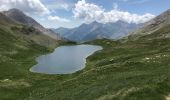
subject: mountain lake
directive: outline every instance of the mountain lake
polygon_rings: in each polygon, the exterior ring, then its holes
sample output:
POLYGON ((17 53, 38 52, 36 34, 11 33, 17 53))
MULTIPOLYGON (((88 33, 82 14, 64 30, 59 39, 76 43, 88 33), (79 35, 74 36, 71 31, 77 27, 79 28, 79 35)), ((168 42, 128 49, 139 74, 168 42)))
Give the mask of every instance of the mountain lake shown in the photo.
POLYGON ((85 69, 86 59, 87 57, 91 55, 97 51, 102 50, 102 48, 101 46, 93 45, 74 45, 72 46, 61 46, 56 48, 53 53, 48 54, 37 57, 36 60, 38 63, 31 68, 30 69, 31 72, 39 73, 52 74, 70 74, 83 69, 84 67, 85 69))

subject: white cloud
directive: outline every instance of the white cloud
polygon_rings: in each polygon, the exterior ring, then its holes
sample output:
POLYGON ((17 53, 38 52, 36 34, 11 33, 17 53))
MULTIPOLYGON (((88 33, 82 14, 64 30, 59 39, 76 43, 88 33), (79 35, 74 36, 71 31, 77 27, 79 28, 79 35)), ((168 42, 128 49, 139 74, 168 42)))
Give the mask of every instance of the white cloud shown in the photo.
POLYGON ((61 10, 59 9, 64 10, 70 10, 72 6, 72 5, 65 2, 56 2, 58 3, 47 4, 46 6, 50 9, 57 10, 61 10))
POLYGON ((145 15, 140 15, 127 12, 119 10, 117 5, 115 3, 114 6, 113 10, 109 11, 104 11, 106 10, 102 7, 91 3, 88 3, 84 0, 80 0, 82 1, 78 1, 75 5, 75 7, 73 11, 74 15, 75 18, 78 19, 82 19, 88 22, 95 21, 96 19, 96 21, 104 23, 109 22, 115 22, 119 20, 120 20, 130 23, 143 23, 155 17, 155 16, 149 13, 143 14, 145 15))
POLYGON ((66 3, 61 4, 55 5, 57 9, 62 9, 68 10, 69 9, 69 5, 66 3), (58 7, 59 8, 57 8, 57 7, 58 7))
POLYGON ((49 14, 50 12, 41 2, 40 0, 0 0, 0 9, 1 11, 6 10, 13 8, 17 8, 25 12, 25 13, 32 14, 49 14))
POLYGON ((48 20, 50 21, 54 21, 65 22, 70 22, 70 20, 63 18, 61 18, 57 16, 48 16, 48 20))

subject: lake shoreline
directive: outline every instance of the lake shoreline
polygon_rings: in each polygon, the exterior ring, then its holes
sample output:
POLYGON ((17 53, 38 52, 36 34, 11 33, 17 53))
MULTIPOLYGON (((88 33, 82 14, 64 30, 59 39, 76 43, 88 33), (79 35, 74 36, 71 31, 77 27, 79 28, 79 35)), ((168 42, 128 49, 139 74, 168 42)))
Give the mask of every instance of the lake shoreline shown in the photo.
MULTIPOLYGON (((97 51, 104 49, 101 46, 98 46, 98 45, 81 44, 81 45, 61 45, 61 46, 59 46, 57 48, 55 48, 53 52, 49 53, 48 54, 42 55, 36 58, 36 62, 38 63, 30 68, 29 71, 33 73, 40 73, 40 74, 50 74, 50 75, 58 74, 59 76, 60 74, 64 74, 65 75, 65 74, 73 74, 73 73, 76 73, 77 71, 79 71, 85 68, 86 65, 86 58, 92 55, 97 51), (48 62, 47 63, 44 63, 40 65, 39 64, 40 61, 39 61, 39 59, 42 59, 43 57, 46 57, 55 53, 57 51, 57 49, 59 49, 59 48, 64 48, 65 47, 66 49, 69 49, 69 48, 77 48, 75 49, 76 51, 79 52, 79 54, 77 54, 74 50, 72 52, 75 53, 75 55, 79 56, 78 55, 81 55, 82 53, 80 53, 80 50, 77 50, 78 49, 78 47, 82 47, 83 49, 86 49, 89 46, 89 48, 91 47, 93 50, 94 48, 98 48, 98 49, 94 50, 94 52, 89 52, 90 53, 83 56, 83 58, 81 58, 82 59, 82 61, 80 61, 80 62, 82 62, 83 65, 80 65, 80 63, 79 63, 79 59, 76 58, 75 56, 75 59, 77 59, 76 61, 73 60, 73 58, 69 59, 70 60, 72 61, 72 63, 69 63, 69 61, 65 61, 71 65, 67 65, 67 64, 61 64, 59 60, 61 59, 57 58, 57 61, 56 58, 55 59, 53 59, 53 62, 51 62, 52 60, 49 60, 53 65, 50 65, 48 62), (49 70, 50 69, 51 70, 51 69, 54 69, 54 67, 51 67, 51 66, 57 66, 57 65, 53 64, 54 62, 56 63, 57 62, 59 65, 58 66, 64 66, 62 68, 60 68, 60 70, 67 69, 66 67, 68 67, 69 68, 71 66, 73 69, 75 65, 76 67, 79 66, 80 68, 77 69, 77 70, 74 69, 74 71, 71 71, 71 72, 64 72, 64 73, 62 72, 62 73, 60 73, 58 72, 58 73, 55 73, 54 70, 52 70, 52 72, 49 73, 49 72, 46 72, 46 70, 49 70), (37 68, 37 69, 40 69, 40 66, 43 66, 47 64, 48 67, 43 67, 43 72, 40 71, 36 71, 36 68, 38 66, 39 68, 37 68), (78 65, 77 65, 76 64, 74 65, 75 61, 78 65), (48 67, 50 68, 48 69, 48 67), (45 71, 44 69, 46 69, 45 71), (65 66, 67 66, 65 67, 65 66), (87 46, 87 47, 86 46, 87 46), (86 48, 85 47, 86 47, 86 48), (55 61, 54 60, 55 60, 55 61), (77 60, 78 60, 78 61, 77 60), (58 62, 57 62, 58 61, 58 62), (76 61, 77 61, 77 62, 76 61), (48 64, 47 63, 48 63, 48 64), (48 64, 49 64, 49 65, 48 64)), ((62 58, 61 56, 63 55, 60 55, 61 53, 58 54, 56 55, 55 56, 60 56, 62 58)), ((86 51, 86 50, 84 50, 82 52, 87 52, 88 50, 86 51)), ((67 58, 67 60, 68 60, 68 54, 66 58, 67 58)), ((71 55, 72 57, 74 57, 74 55, 71 55)), ((48 60, 47 58, 45 61, 48 60)), ((71 53, 70 50, 68 50, 71 53)), ((52 56, 54 58, 54 56, 52 56)), ((66 52, 63 52, 66 53, 66 52)), ((69 54, 70 55, 70 54, 69 54)), ((62 61, 62 60, 61 60, 62 61)))

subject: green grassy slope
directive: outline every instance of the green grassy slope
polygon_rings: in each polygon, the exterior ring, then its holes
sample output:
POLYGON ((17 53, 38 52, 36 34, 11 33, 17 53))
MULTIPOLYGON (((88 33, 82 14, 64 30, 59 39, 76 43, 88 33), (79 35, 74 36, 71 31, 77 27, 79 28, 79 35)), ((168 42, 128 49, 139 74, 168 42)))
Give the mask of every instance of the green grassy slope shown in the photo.
MULTIPOLYGON (((32 73, 29 71, 30 67, 31 67, 36 64, 35 58, 40 55, 51 52, 52 51, 54 47, 50 45, 48 48, 44 46, 38 45, 35 41, 31 41, 31 37, 30 39, 25 35, 17 35, 22 33, 17 33, 14 31, 5 29, 5 30, 0 28, 0 76, 0 100, 21 100, 28 99, 32 98, 31 94, 40 88, 44 88, 43 91, 45 91, 45 88, 49 88, 50 84, 52 84, 57 78, 54 76, 40 74, 32 73), (44 81, 47 79, 49 81, 44 81)), ((63 42, 58 41, 55 46, 60 45, 58 44, 63 44, 63 42)), ((35 97, 38 98, 40 97, 35 97)))
POLYGON ((103 50, 96 52, 93 56, 88 57, 87 61, 86 68, 76 73, 68 75, 50 75, 33 73, 29 72, 29 68, 36 64, 35 59, 38 55, 44 54, 49 52, 48 48, 38 44, 36 41, 32 41, 28 39, 29 35, 15 35, 17 34, 21 34, 22 28, 17 29, 17 30, 9 28, 5 29, 0 27, 0 100, 165 100, 170 93, 170 50, 170 29, 168 25, 167 25, 154 32, 154 33, 143 36, 136 40, 130 40, 126 42, 122 43, 121 41, 98 40, 87 43, 103 46, 103 50))
MULTIPOLYGON (((28 70, 35 62, 34 60, 36 56, 43 53, 42 48, 43 47, 31 46, 32 49, 24 50, 20 50, 17 54, 7 55, 5 57, 6 61, 2 62, 1 63, 0 87, 0 99, 29 100, 95 100, 93 99, 100 100, 159 100, 165 100, 165 97, 169 94, 170 90, 170 61, 169 63, 170 55, 170 37, 161 38, 160 34, 165 33, 169 33, 170 29, 166 28, 162 28, 160 31, 154 33, 147 36, 144 36, 139 39, 135 41, 131 41, 124 43, 106 40, 96 40, 87 44, 97 44, 103 46, 103 50, 96 53, 88 58, 87 63, 87 67, 83 70, 71 75, 49 75, 32 73, 28 70), (10 60, 14 60, 13 61, 9 63, 10 60)), ((6 53, 2 53, 1 56, 3 55, 6 53)))
POLYGON ((36 64, 35 59, 38 56, 42 54, 50 52, 55 47, 60 43, 50 38, 49 37, 42 34, 38 31, 36 30, 32 27, 25 26, 17 23, 12 20, 4 15, 0 13, 0 100, 16 100, 18 99, 23 100, 23 98, 28 96, 30 91, 29 92, 30 83, 27 82, 29 78, 29 77, 33 76, 33 74, 29 72, 29 67, 35 64, 36 64), (22 91, 26 91, 25 93, 22 91), (22 96, 19 95, 21 94, 22 96))
POLYGON ((21 87, 23 88, 28 85, 24 80, 26 79, 24 79, 19 81, 18 78, 26 78, 25 75, 26 75, 30 72, 28 72, 29 67, 28 66, 35 63, 34 58, 35 60, 35 56, 39 56, 38 55, 43 53, 45 51, 41 51, 44 49, 45 50, 47 48, 43 47, 42 47, 36 44, 30 43, 15 36, 11 33, 7 32, 2 29, 0 29, 0 68, 0 96, 1 100, 7 99, 14 97, 14 95, 18 92, 14 92, 17 90, 17 87, 21 87), (13 87, 13 89, 9 89, 12 87, 13 87), (8 79, 12 79, 12 81, 10 80, 8 79), (10 91, 11 93, 8 92, 10 91), (13 95, 10 94, 15 94, 13 95), (26 69, 23 69, 24 68, 26 69), (15 89, 16 87, 16 90, 15 89))
MULTIPOLYGON (((28 41, 29 42, 30 42, 43 46, 52 48, 53 47, 56 45, 57 40, 54 39, 46 35, 45 35, 41 32, 35 28, 31 26, 21 24, 13 20, 6 16, 2 13, 0 11, 0 29, 6 31, 4 32, 8 32, 7 34, 9 33, 16 37, 16 38, 28 41)), ((1 35, 3 33, 2 31, 1 35)))

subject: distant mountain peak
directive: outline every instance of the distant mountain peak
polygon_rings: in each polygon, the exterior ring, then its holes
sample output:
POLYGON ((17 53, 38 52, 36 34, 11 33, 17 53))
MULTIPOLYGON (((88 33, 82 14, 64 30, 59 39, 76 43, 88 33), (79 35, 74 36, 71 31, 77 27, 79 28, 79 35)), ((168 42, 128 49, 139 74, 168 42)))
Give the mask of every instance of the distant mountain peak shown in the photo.
POLYGON ((16 8, 13 8, 8 10, 10 12, 17 12, 24 13, 22 11, 16 8))
POLYGON ((96 21, 94 21, 90 23, 84 23, 81 25, 79 26, 84 26, 95 25, 102 24, 96 21))
POLYGON ((34 25, 38 25, 40 24, 35 21, 35 20, 28 16, 24 14, 21 10, 15 8, 11 9, 10 9, 7 11, 2 12, 7 16, 16 21, 23 24, 30 25, 32 26, 32 23, 34 25))
POLYGON ((99 24, 99 22, 95 21, 94 21, 90 24, 99 24))
POLYGON ((18 17, 24 17, 22 16, 26 17, 26 15, 20 10, 16 8, 11 8, 13 9, 10 9, 7 11, 2 12, 6 15, 14 15, 18 17))
POLYGON ((62 28, 64 29, 59 28, 54 30, 55 32, 60 33, 61 36, 69 40, 75 41, 77 42, 81 42, 93 40, 100 38, 117 39, 118 39, 127 35, 128 35, 128 33, 138 28, 140 26, 136 24, 130 24, 123 21, 120 21, 113 23, 114 22, 106 23, 105 24, 95 21, 88 24, 85 24, 85 23, 81 25, 78 27, 70 29, 64 28, 66 29, 62 28))

